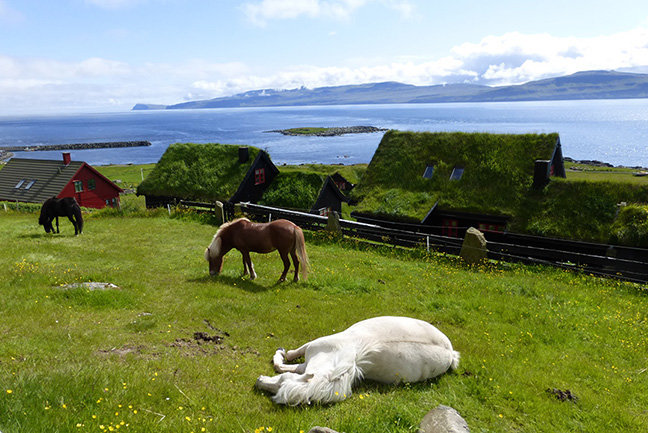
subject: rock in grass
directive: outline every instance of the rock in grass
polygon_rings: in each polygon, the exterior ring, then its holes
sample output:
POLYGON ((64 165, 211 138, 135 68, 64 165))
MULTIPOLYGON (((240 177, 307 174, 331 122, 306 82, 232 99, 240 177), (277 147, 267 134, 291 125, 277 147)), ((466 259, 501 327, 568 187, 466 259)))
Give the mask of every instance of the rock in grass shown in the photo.
POLYGON ((99 282, 84 282, 82 283, 73 283, 60 286, 60 288, 65 289, 75 289, 79 288, 88 290, 92 291, 101 290, 117 290, 121 288, 116 285, 111 283, 99 282))
POLYGON ((326 427, 321 427, 318 426, 311 428, 308 433, 339 433, 336 431, 326 427))
POLYGON ((439 406, 427 413, 421 422, 418 433, 466 433, 470 431, 466 422, 455 409, 440 404, 439 406))
POLYGON ((467 264, 477 264, 485 262, 487 259, 487 250, 486 245, 487 243, 483 233, 471 226, 467 231, 461 248, 460 255, 467 264))

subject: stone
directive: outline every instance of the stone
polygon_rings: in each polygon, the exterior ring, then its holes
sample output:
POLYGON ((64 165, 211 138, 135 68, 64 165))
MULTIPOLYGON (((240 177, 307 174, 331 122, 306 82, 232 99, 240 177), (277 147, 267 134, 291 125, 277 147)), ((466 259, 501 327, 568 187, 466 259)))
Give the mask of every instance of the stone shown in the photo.
POLYGON ((454 408, 442 405, 439 406, 427 413, 421 422, 418 433, 465 433, 470 432, 469 428, 466 422, 454 408))
POLYGON ((487 259, 487 243, 483 233, 471 226, 467 231, 461 248, 460 255, 467 264, 475 264, 484 263, 487 259))
POLYGON ((85 289, 90 291, 105 290, 118 290, 121 288, 116 285, 111 283, 99 282, 83 282, 81 283, 72 283, 60 286, 60 288, 65 289, 80 289, 78 288, 85 289))
POLYGON ((311 428, 308 433, 338 433, 338 432, 329 428, 325 427, 316 426, 312 428, 311 428))
POLYGON ((327 231, 332 232, 339 234, 343 233, 342 232, 341 226, 339 220, 339 214, 335 211, 331 211, 328 216, 327 224, 326 229, 327 231))

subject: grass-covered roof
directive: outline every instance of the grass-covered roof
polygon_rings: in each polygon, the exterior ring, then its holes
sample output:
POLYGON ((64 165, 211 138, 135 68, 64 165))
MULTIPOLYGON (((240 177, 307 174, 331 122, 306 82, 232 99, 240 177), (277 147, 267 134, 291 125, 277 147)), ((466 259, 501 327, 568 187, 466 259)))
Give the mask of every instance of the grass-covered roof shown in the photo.
POLYGON ((391 130, 384 135, 361 181, 352 194, 359 202, 358 211, 393 217, 422 219, 438 200, 438 208, 493 214, 511 214, 532 185, 535 159, 551 159, 559 138, 558 134, 532 134, 516 135, 508 134, 429 132, 404 132, 391 130), (460 180, 449 180, 455 166, 465 169, 460 180), (429 165, 433 167, 432 176, 426 179, 423 175, 429 165))
POLYGON ((312 172, 280 171, 263 195, 259 203, 265 205, 300 210, 308 212, 317 199, 320 188, 321 189, 324 177, 322 175, 312 172))
POLYGON ((187 199, 200 200, 228 200, 236 191, 260 150, 249 146, 249 159, 244 163, 239 163, 238 150, 240 146, 214 143, 203 144, 187 143, 177 143, 169 146, 153 170, 139 186, 137 190, 138 194, 179 197, 187 199))

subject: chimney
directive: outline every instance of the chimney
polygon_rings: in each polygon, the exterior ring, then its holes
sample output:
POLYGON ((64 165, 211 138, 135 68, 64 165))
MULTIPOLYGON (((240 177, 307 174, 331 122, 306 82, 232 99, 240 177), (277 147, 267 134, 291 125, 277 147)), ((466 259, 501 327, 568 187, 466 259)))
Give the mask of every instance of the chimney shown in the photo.
POLYGON ((532 187, 537 190, 542 190, 550 182, 550 178, 551 160, 536 160, 534 168, 534 176, 533 183, 532 187))
POLYGON ((244 163, 248 161, 249 159, 249 148, 247 147, 239 147, 238 149, 239 163, 244 163))
POLYGON ((63 162, 66 166, 71 162, 71 158, 70 153, 66 152, 61 154, 63 155, 63 162))

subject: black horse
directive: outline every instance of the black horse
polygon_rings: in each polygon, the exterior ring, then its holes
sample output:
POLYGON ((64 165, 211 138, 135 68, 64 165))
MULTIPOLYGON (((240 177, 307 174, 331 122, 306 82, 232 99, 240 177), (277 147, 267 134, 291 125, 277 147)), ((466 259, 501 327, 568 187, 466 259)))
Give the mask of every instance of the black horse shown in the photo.
POLYGON ((67 216, 74 226, 75 230, 75 235, 81 234, 83 227, 83 220, 80 207, 74 197, 67 197, 59 199, 55 197, 53 197, 44 201, 39 219, 39 224, 44 226, 46 233, 55 232, 51 222, 56 218, 56 233, 59 233, 59 225, 58 216, 67 216))

